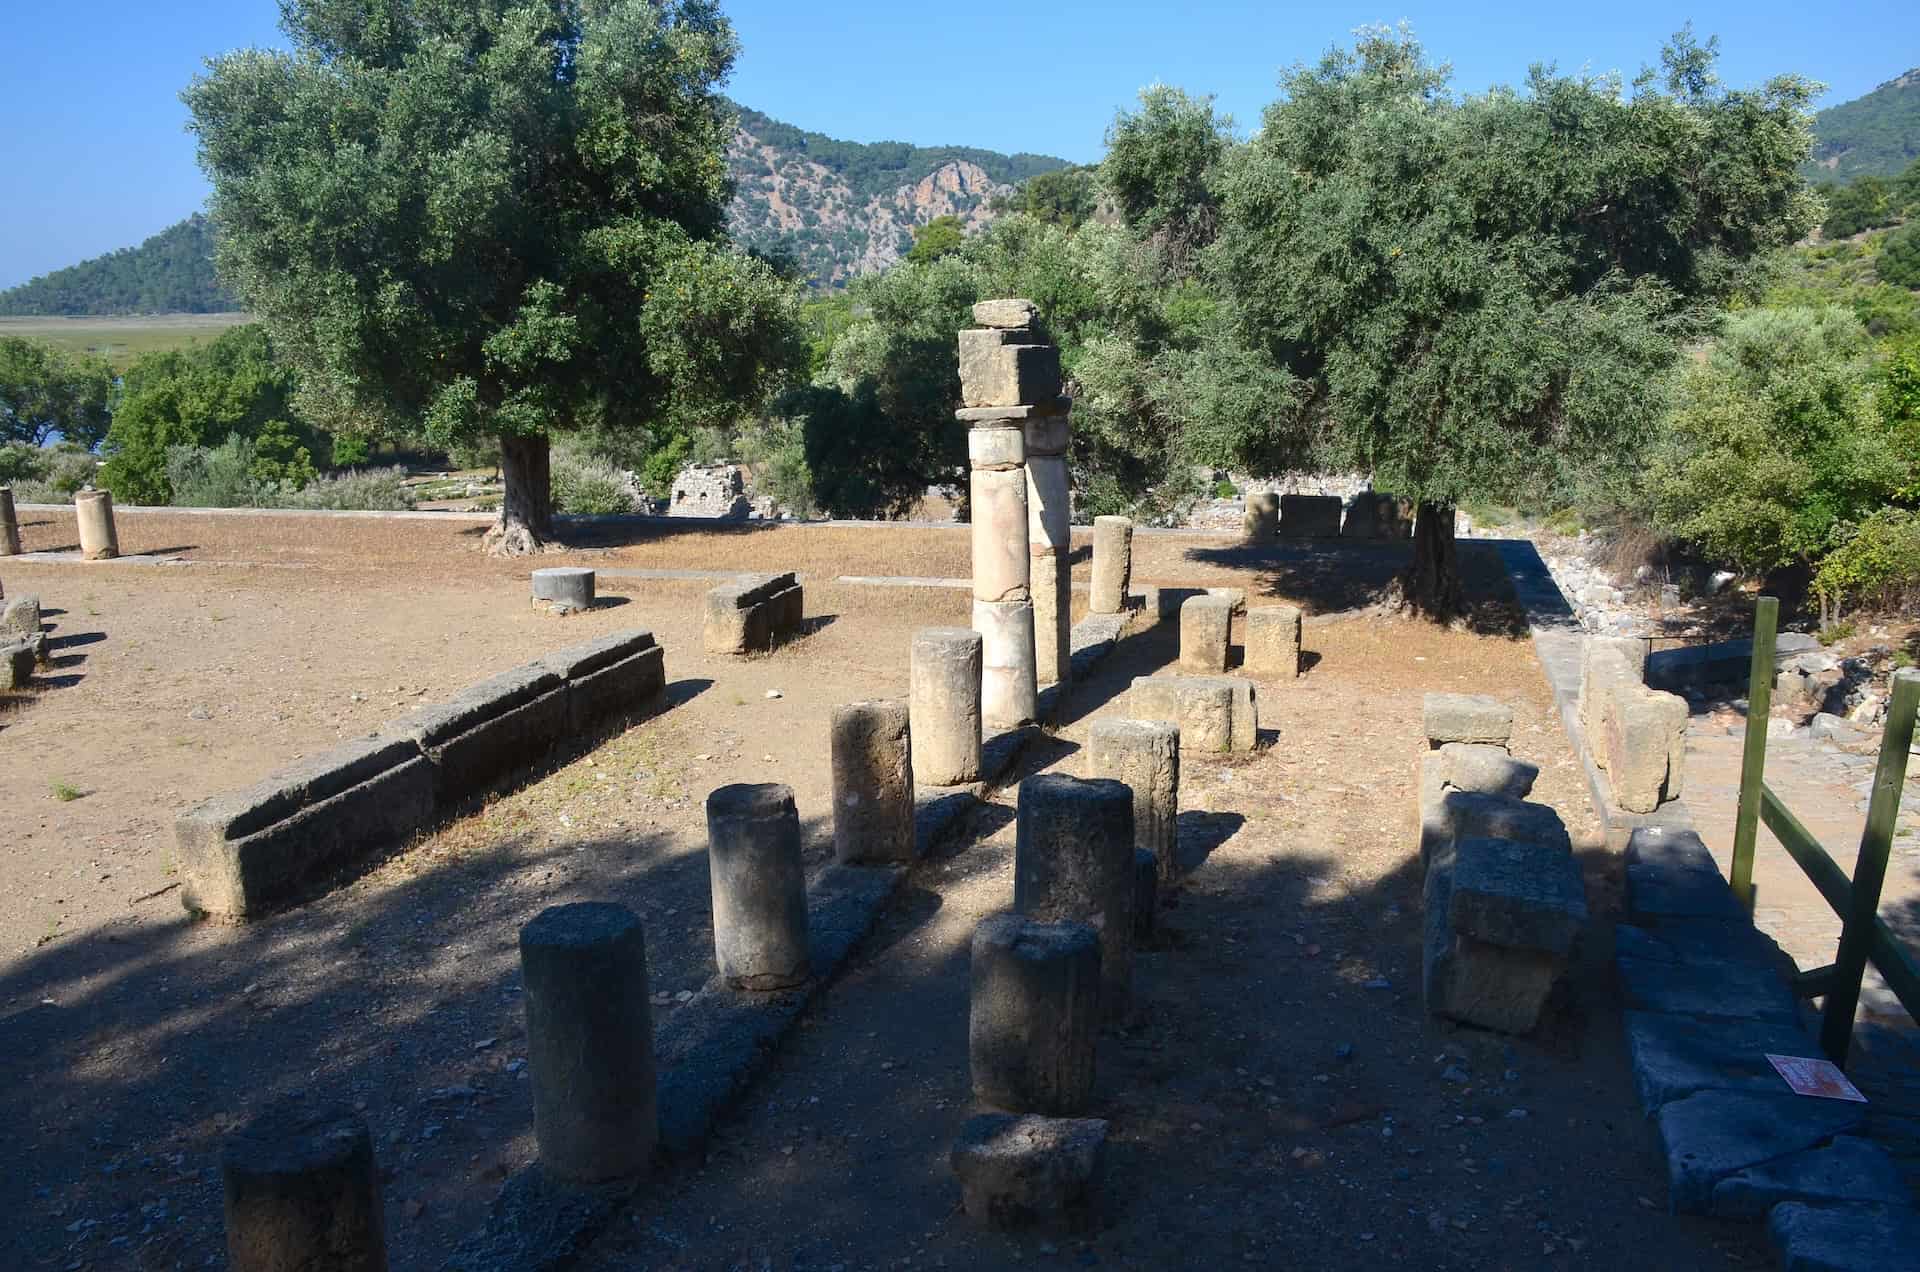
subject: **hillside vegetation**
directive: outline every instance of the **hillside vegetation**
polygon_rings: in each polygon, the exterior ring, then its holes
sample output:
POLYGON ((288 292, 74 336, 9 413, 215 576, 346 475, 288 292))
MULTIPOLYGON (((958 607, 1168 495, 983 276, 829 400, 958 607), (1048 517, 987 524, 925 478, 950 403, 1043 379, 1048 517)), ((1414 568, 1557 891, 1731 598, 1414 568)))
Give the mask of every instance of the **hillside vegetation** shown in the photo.
POLYGON ((0 316, 105 316, 135 314, 229 312, 240 306, 216 281, 211 226, 206 217, 197 213, 134 247, 121 249, 39 277, 0 293, 0 316))
POLYGON ((1814 119, 1815 146, 1803 170, 1809 181, 1845 184, 1863 176, 1893 177, 1920 157, 1920 69, 1915 67, 1862 97, 1821 111, 1814 119))

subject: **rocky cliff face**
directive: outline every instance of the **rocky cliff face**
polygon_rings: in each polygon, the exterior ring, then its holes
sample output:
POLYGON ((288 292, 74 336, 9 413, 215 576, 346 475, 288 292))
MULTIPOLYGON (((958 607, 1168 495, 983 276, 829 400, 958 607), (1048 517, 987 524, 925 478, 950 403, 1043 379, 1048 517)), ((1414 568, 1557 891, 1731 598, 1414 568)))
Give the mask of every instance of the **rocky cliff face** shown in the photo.
POLYGON ((912 247, 914 229, 946 214, 958 217, 970 231, 993 220, 992 198, 1013 193, 1013 185, 996 181, 981 164, 965 159, 948 160, 912 179, 864 195, 841 173, 809 157, 804 151, 783 148, 740 128, 728 152, 737 194, 729 208, 729 229, 737 242, 760 251, 783 253, 798 262, 816 287, 840 287, 858 275, 886 269, 912 247))

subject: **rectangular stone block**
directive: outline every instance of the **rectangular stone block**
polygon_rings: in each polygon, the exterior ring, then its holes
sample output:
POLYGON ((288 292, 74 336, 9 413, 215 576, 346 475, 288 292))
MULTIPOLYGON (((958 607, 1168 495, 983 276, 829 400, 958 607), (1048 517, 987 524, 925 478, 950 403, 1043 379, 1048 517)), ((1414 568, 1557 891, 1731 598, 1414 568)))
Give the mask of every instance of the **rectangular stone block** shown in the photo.
POLYGON ((1511 738, 1513 718, 1512 706, 1485 695, 1434 692, 1425 694, 1423 705, 1423 725, 1430 747, 1436 748, 1450 742, 1481 743, 1506 746, 1511 738))
POLYGON ((514 669, 468 687, 448 703, 423 708, 388 724, 382 731, 386 736, 411 738, 434 769, 436 802, 447 806, 489 789, 513 771, 542 762, 566 732, 568 717, 567 693, 560 677, 545 665, 537 663, 514 669))
POLYGON ((1530 794, 1539 772, 1537 766, 1515 758, 1504 748, 1496 745, 1476 743, 1447 743, 1427 754, 1439 758, 1443 784, 1447 789, 1524 799, 1530 794))
POLYGON ((740 654, 770 648, 776 635, 798 626, 802 607, 799 584, 792 572, 747 576, 707 591, 703 603, 703 647, 707 653, 740 654))
POLYGON ((963 407, 972 408, 1041 404, 1058 398, 1061 392, 1059 349, 1051 345, 1021 342, 1034 339, 1028 332, 986 330, 959 332, 959 365, 963 407))
POLYGON ((1355 495, 1351 504, 1347 507, 1341 530, 1341 537, 1355 539, 1405 539, 1411 534, 1413 515, 1413 502, 1376 492, 1363 491, 1355 495))
POLYGON ((544 657, 539 663, 565 682, 584 677, 656 645, 653 633, 645 630, 634 630, 614 634, 557 651, 544 657))
POLYGON ((1496 946, 1453 931, 1450 922, 1454 875, 1453 860, 1444 857, 1433 862, 1424 884, 1423 1000, 1430 1013, 1483 1028, 1511 1034, 1528 1034, 1535 1029, 1564 967, 1565 959, 1536 950, 1496 946))
POLYGON ((1183 670, 1203 675, 1220 675, 1227 670, 1232 612, 1232 602, 1225 598, 1203 596, 1189 599, 1181 607, 1179 665, 1183 670))
POLYGON ((1302 622, 1301 610, 1292 606, 1251 607, 1247 612, 1244 665, 1248 674, 1266 679, 1291 680, 1299 675, 1302 622))
POLYGON ((1337 496, 1323 496, 1296 494, 1287 494, 1281 496, 1280 537, 1284 539, 1337 538, 1341 532, 1343 501, 1337 496))
POLYGON ((1128 711, 1130 718, 1173 722, 1182 728, 1182 750, 1200 752, 1226 750, 1249 753, 1257 743, 1257 698, 1252 683, 1244 678, 1224 676, 1163 676, 1135 677, 1129 690, 1128 711), (1224 723, 1225 745, 1220 744, 1222 724, 1218 717, 1224 707, 1227 718, 1224 723))
POLYGON ((1846 1102, 1802 1098, 1786 1092, 1772 1096, 1742 1092, 1703 1091, 1662 1106, 1656 1120, 1668 1165, 1670 1210, 1683 1214, 1712 1214, 1715 1185, 1741 1172, 1813 1148, 1837 1136, 1860 1130, 1866 1118, 1865 1106, 1846 1102))
POLYGON ((1623 689, 1644 683, 1648 644, 1640 638, 1589 636, 1583 645, 1578 718, 1593 750, 1596 764, 1605 769, 1605 757, 1599 753, 1612 700, 1623 689))
POLYGON ((1795 1000, 1778 974, 1771 969, 1726 959, 1697 959, 1677 965, 1616 956, 1615 965, 1625 1004, 1631 1009, 1681 1015, 1796 1024, 1799 1019, 1795 1000))
MULTIPOLYGON (((1688 709, 1684 698, 1634 685, 1618 686, 1605 712, 1605 725, 1599 741, 1614 803, 1623 811, 1649 813, 1680 794, 1688 709)), ((1610 655, 1610 662, 1619 662, 1618 655, 1610 655)))
POLYGON ((1707 1019, 1630 1009, 1623 1015, 1632 1076, 1643 1108, 1650 1116, 1667 1104, 1703 1090, 1743 1091, 1777 1096, 1782 1090, 1782 1080, 1766 1058, 1766 1054, 1793 1055, 1813 1054, 1814 1041, 1799 1027, 1781 1022, 1707 1019))
POLYGON ((1480 793, 1448 790, 1423 816, 1421 847, 1422 861, 1430 866, 1436 858, 1450 854, 1456 842, 1477 838, 1506 839, 1549 846, 1565 854, 1572 854, 1571 839, 1557 811, 1548 805, 1480 793))
POLYGON ((631 715, 657 702, 665 688, 664 649, 654 645, 622 660, 568 681, 566 689, 566 728, 570 735, 587 733, 611 720, 631 715))
POLYGON ((236 921, 259 916, 300 897, 319 881, 380 848, 400 842, 427 824, 434 815, 434 772, 409 740, 375 737, 356 741, 326 754, 305 759, 248 788, 218 796, 179 816, 175 828, 186 907, 209 916, 236 921))
POLYGON ((1560 958, 1568 957, 1589 916, 1578 863, 1557 844, 1526 843, 1505 839, 1475 838, 1458 841, 1453 856, 1448 922, 1453 933, 1495 946, 1535 951, 1560 958))

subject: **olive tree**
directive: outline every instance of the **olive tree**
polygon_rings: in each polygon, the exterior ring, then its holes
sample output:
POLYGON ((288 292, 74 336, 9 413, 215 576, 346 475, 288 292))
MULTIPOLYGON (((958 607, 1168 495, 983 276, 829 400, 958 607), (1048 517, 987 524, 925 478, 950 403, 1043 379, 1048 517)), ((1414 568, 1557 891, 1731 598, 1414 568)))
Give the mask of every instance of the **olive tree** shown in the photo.
POLYGON ((410 431, 420 425, 442 444, 498 436, 506 492, 489 544, 495 551, 533 551, 550 534, 549 437, 571 429, 648 430, 660 437, 752 410, 800 355, 793 290, 766 265, 729 249, 722 234, 731 110, 717 91, 735 60, 736 38, 712 0, 282 0, 291 51, 247 50, 216 58, 184 94, 213 191, 221 273, 299 369, 304 413, 332 433, 410 431))
POLYGON ((1381 487, 1418 501, 1415 553, 1400 594, 1409 608, 1446 617, 1462 602, 1453 541, 1453 506, 1464 498, 1512 498, 1637 451, 1664 410, 1663 373, 1729 297, 1753 285, 1763 257, 1809 230, 1818 207, 1796 171, 1808 152, 1810 83, 1784 75, 1751 92, 1726 90, 1713 79, 1714 47, 1683 33, 1665 50, 1663 72, 1645 72, 1632 83, 1535 67, 1523 88, 1460 96, 1405 30, 1374 29, 1314 66, 1291 69, 1257 133, 1221 161, 1219 231, 1205 271, 1230 308, 1232 337, 1270 370, 1269 412, 1225 419, 1227 448, 1254 455, 1288 449, 1321 464, 1369 470, 1381 487))

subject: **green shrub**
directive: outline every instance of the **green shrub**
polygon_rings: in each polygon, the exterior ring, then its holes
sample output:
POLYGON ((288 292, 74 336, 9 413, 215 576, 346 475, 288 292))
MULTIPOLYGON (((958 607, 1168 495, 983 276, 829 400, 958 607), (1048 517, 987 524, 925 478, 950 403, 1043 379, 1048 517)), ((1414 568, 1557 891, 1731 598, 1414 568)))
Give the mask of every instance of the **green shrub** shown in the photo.
POLYGON ((1905 288, 1920 288, 1920 219, 1916 219, 1886 236, 1875 264, 1875 273, 1881 282, 1905 288))
POLYGON ((1814 577, 1814 587, 1820 598, 1822 612, 1837 619, 1845 607, 1887 607, 1897 604, 1920 584, 1920 516, 1908 508, 1882 508, 1856 525, 1845 525, 1836 532, 1837 545, 1823 559, 1814 577))
POLYGON ((1238 497, 1241 492, 1231 481, 1223 478, 1216 483, 1213 489, 1213 496, 1218 499, 1230 499, 1238 497))
POLYGON ((19 442, 0 446, 0 483, 13 485, 16 503, 68 503, 75 492, 93 480, 99 464, 93 455, 76 445, 66 444, 54 447, 36 447, 19 442))
POLYGON ((480 469, 498 469, 502 460, 498 438, 491 436, 477 436, 450 444, 447 451, 450 464, 457 470, 480 469))
POLYGON ((1816 634, 1816 639, 1824 646, 1831 646, 1847 639, 1856 633, 1856 624, 1851 620, 1830 623, 1822 627, 1816 634))
POLYGON ((631 487, 625 474, 606 461, 581 455, 566 449, 555 448, 551 458, 551 488, 555 512, 574 515, 609 515, 635 512, 636 504, 631 487))
POLYGON ((807 461, 804 424, 790 420, 767 420, 748 427, 743 433, 736 448, 740 459, 752 469, 755 488, 771 497, 778 505, 797 517, 810 517, 817 514, 811 471, 807 461))
POLYGON ((262 480, 254 471, 259 456, 254 443, 235 432, 219 446, 211 448, 178 444, 167 449, 165 469, 173 507, 268 507, 279 488, 271 481, 262 480))
POLYGON ((282 492, 275 497, 275 507, 304 510, 403 511, 413 508, 413 495, 404 485, 407 475, 404 467, 392 466, 318 477, 296 492, 282 492))
POLYGON ((367 464, 371 456, 371 444, 364 435, 340 434, 332 437, 330 463, 335 468, 354 468, 367 464))

